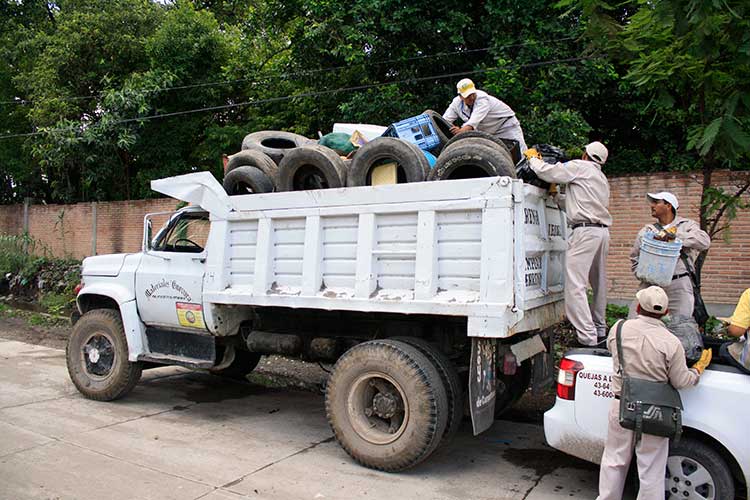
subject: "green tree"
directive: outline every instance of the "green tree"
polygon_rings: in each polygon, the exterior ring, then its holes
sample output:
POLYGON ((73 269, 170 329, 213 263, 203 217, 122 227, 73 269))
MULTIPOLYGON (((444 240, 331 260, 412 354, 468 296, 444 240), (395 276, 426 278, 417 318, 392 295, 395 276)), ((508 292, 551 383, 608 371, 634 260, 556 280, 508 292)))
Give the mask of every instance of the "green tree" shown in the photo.
MULTIPOLYGON (((579 7, 588 21, 589 32, 596 47, 605 49, 623 67, 625 80, 650 97, 649 106, 642 110, 642 114, 651 117, 658 123, 665 123, 677 131, 672 137, 682 161, 678 161, 678 167, 697 169, 702 172, 702 188, 700 224, 713 238, 727 232, 738 210, 749 206, 747 194, 750 187, 750 68, 750 4, 740 0, 716 2, 665 0, 652 1, 640 0, 616 7, 599 0, 563 0, 559 5, 579 7), (718 168, 728 168, 736 171, 736 187, 730 191, 715 184, 714 174, 718 168), (685 156, 692 161, 684 162, 685 156)), ((696 263, 699 274, 708 252, 703 252, 696 263)))

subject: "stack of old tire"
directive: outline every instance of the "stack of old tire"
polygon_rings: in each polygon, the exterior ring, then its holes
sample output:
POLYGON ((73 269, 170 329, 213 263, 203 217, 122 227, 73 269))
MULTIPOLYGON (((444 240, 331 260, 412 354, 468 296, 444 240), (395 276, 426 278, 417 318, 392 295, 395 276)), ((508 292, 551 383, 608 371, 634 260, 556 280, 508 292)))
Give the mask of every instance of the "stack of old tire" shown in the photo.
POLYGON ((398 183, 500 176, 516 177, 515 166, 520 158, 518 149, 477 130, 451 137, 449 124, 435 111, 427 110, 422 114, 392 125, 385 134, 366 143, 355 152, 351 160, 346 160, 336 151, 298 134, 279 131, 264 131, 251 133, 244 138, 241 151, 229 157, 225 170, 224 187, 228 194, 232 195, 373 185, 373 173, 378 166, 395 163, 398 183))

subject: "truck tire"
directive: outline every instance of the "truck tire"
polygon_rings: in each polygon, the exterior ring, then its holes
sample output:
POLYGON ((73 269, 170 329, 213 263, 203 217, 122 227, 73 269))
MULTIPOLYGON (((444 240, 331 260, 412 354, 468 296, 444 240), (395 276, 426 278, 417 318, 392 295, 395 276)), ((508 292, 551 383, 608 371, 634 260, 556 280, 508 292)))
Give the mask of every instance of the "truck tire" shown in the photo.
POLYGON ((469 139, 477 139, 475 138, 485 139, 492 142, 504 150, 508 151, 508 149, 502 140, 498 139, 490 134, 481 131, 475 130, 463 132, 452 137, 445 145, 444 150, 459 141, 469 139))
POLYGON ((278 167, 274 161, 267 155, 257 150, 247 149, 230 156, 224 174, 225 176, 233 170, 242 166, 249 166, 258 168, 272 180, 274 184, 278 175, 278 167))
POLYGON ((353 459, 364 466, 390 472, 400 471, 418 464, 430 455, 440 443, 446 427, 448 406, 446 391, 437 369, 429 359, 416 348, 404 342, 392 340, 374 340, 354 346, 340 357, 333 369, 326 389, 326 410, 329 423, 338 442, 353 459))
POLYGON ((232 196, 239 195, 266 193, 274 192, 274 185, 270 178, 262 171, 258 168, 251 166, 239 166, 227 174, 223 181, 223 186, 228 195, 232 196))
POLYGON ((279 166, 279 174, 277 187, 279 191, 296 191, 345 187, 347 174, 344 162, 339 155, 329 148, 313 144, 290 150, 284 157, 279 166))
POLYGON ((259 151, 265 154, 269 157, 278 165, 285 155, 292 149, 316 142, 301 135, 289 132, 281 131, 259 131, 247 135, 243 140, 241 149, 246 150, 250 149, 259 151))
POLYGON ((508 376, 498 373, 497 378, 497 382, 495 408, 495 418, 499 419, 504 413, 508 411, 515 402, 519 400, 528 389, 530 385, 532 372, 530 363, 528 361, 519 365, 517 369, 516 374, 508 376))
POLYGON ((452 124, 445 120, 440 113, 430 109, 426 109, 423 113, 428 115, 431 119, 436 130, 436 132, 440 140, 440 145, 430 150, 434 155, 438 156, 453 136, 450 130, 452 126, 452 124))
POLYGON ((87 398, 102 401, 109 401, 121 398, 130 392, 141 378, 142 364, 128 361, 128 349, 122 321, 118 311, 111 309, 95 309, 84 314, 74 326, 66 348, 66 358, 68 371, 72 381, 78 390, 87 398))
POLYGON ((416 145, 400 139, 388 137, 380 137, 362 146, 355 154, 347 176, 347 186, 366 186, 372 184, 372 171, 376 166, 394 161, 397 165, 399 182, 403 181, 407 183, 424 181, 427 173, 430 169, 429 163, 423 152, 416 145))
POLYGON ((480 138, 470 138, 457 142, 445 149, 439 157, 435 166, 430 173, 428 180, 464 179, 482 177, 507 176, 512 178, 516 177, 514 165, 507 150, 499 148, 496 144, 480 138))
POLYGON ((259 362, 262 356, 260 353, 254 353, 244 350, 235 348, 235 358, 227 367, 219 370, 209 370, 213 374, 219 376, 236 380, 246 380, 246 376, 254 370, 259 362))
POLYGON ((689 437, 683 437, 677 445, 671 445, 667 462, 665 489, 666 499, 699 498, 711 498, 716 500, 735 499, 735 488, 733 479, 728 465, 719 452, 703 442, 689 437))
POLYGON ((461 425, 464 416, 465 394, 462 384, 455 367, 448 357, 433 344, 423 339, 415 337, 394 337, 390 340, 399 340, 415 347, 430 360, 437 369, 446 391, 448 402, 447 422, 445 431, 439 445, 440 447, 450 443, 457 433, 461 425))

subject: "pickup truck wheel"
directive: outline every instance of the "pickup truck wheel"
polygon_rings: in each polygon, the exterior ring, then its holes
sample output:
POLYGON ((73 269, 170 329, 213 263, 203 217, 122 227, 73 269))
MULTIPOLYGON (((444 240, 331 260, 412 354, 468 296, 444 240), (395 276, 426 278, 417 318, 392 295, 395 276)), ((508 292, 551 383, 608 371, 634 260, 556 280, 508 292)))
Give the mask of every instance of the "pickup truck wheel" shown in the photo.
POLYGON ((511 157, 507 150, 491 141, 481 138, 468 138, 455 143, 441 153, 434 167, 429 174, 428 180, 466 179, 471 178, 501 176, 516 177, 515 170, 511 157))
POLYGON ((735 491, 733 479, 725 461, 719 453, 709 446, 700 441, 689 438, 683 438, 678 444, 670 447, 665 480, 665 493, 667 499, 702 500, 706 499, 719 500, 735 498, 735 491))
POLYGON ((460 427, 464 416, 463 412, 465 395, 462 384, 455 367, 448 357, 433 344, 423 339, 415 337, 394 337, 390 340, 399 340, 415 347, 431 361, 437 369, 447 393, 448 408, 446 429, 439 446, 447 444, 454 438, 460 427))
POLYGON ((337 440, 352 458, 364 466, 390 472, 401 471, 417 464, 429 456, 439 444, 446 428, 448 405, 446 392, 435 365, 416 348, 401 341, 389 340, 374 340, 357 345, 345 353, 337 362, 327 385, 326 398, 327 418, 337 440))
POLYGON ((142 368, 140 363, 128 361, 128 349, 121 317, 118 311, 110 309, 98 309, 87 312, 75 325, 66 348, 66 358, 69 375, 75 386, 85 397, 96 400, 107 401, 118 399, 129 393, 140 379, 142 368))

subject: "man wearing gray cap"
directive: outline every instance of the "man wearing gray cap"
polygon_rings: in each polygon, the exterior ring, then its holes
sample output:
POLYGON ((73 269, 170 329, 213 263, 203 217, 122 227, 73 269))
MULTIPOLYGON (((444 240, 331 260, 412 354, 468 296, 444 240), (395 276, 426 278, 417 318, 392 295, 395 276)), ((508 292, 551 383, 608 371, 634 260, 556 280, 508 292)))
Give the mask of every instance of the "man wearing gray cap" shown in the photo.
MULTIPOLYGON (((664 290, 656 285, 637 291, 637 318, 622 323, 621 338, 622 354, 627 376, 656 382, 669 383, 677 390, 697 384, 701 375, 711 360, 711 349, 705 350, 700 360, 689 369, 686 364, 685 352, 679 340, 662 324, 661 317, 668 312, 669 300, 664 290)), ((619 411, 622 382, 616 334, 618 324, 614 324, 607 339, 608 350, 612 353, 613 363, 612 390, 615 395, 610 407, 606 443, 601 462, 598 500, 621 500, 627 474, 634 451, 637 459, 639 486, 638 499, 665 499, 664 483, 669 447, 669 438, 643 433, 637 443, 634 431, 622 427, 619 422, 619 411)))
POLYGON ((565 308, 567 318, 576 329, 578 343, 582 346, 593 346, 604 340, 607 331, 605 315, 607 286, 606 277, 606 265, 610 239, 609 228, 613 220, 608 210, 610 193, 608 181, 601 168, 608 158, 608 149, 601 142, 592 142, 586 146, 581 159, 552 165, 533 157, 529 159, 529 165, 539 178, 547 182, 566 185, 564 207, 572 233, 569 237, 566 255, 565 308), (588 303, 587 288, 590 283, 593 293, 592 305, 588 303))
MULTIPOLYGON (((673 315, 687 317, 693 316, 694 301, 693 286, 685 260, 693 272, 695 268, 695 260, 700 252, 709 248, 711 240, 708 234, 702 230, 696 221, 678 216, 679 202, 676 196, 670 192, 663 191, 655 193, 647 193, 647 198, 650 204, 651 216, 656 218, 656 222, 648 224, 639 231, 630 254, 631 268, 634 274, 638 266, 642 239, 647 232, 654 232, 658 238, 676 238, 682 241, 682 250, 686 258, 680 258, 677 262, 671 282, 665 289, 670 301, 670 309, 673 315)), ((635 317, 635 301, 630 308, 630 317, 635 317)), ((649 284, 641 281, 640 289, 646 288, 649 284)))
POLYGON ((443 115, 444 119, 452 124, 459 118, 463 123, 462 127, 452 126, 451 131, 452 135, 472 130, 476 130, 487 133, 499 139, 511 139, 518 142, 521 154, 527 149, 520 123, 516 117, 514 111, 505 103, 481 90, 476 89, 474 82, 466 77, 457 83, 458 96, 454 98, 450 105, 443 115))

